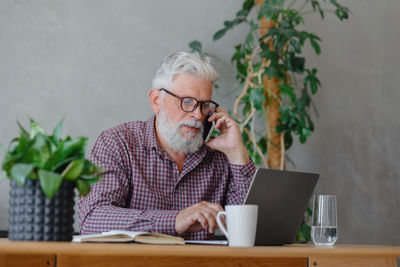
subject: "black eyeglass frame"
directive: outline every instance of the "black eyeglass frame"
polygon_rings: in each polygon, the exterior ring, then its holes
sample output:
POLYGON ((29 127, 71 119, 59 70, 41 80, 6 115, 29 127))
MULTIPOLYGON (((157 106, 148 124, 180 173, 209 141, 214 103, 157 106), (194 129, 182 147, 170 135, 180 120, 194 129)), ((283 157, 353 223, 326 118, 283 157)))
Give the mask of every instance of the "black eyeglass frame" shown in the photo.
POLYGON ((175 97, 179 99, 181 102, 181 107, 182 111, 189 113, 189 112, 193 112, 199 105, 200 103, 200 109, 203 115, 207 116, 211 114, 204 114, 203 111, 203 105, 207 103, 212 103, 216 106, 215 109, 216 110, 219 106, 219 104, 212 100, 200 101, 195 98, 190 96, 180 97, 176 95, 168 90, 164 88, 160 88, 159 91, 164 91, 170 95, 175 97), (190 111, 184 110, 183 105, 183 100, 188 98, 193 99, 196 103, 190 111))

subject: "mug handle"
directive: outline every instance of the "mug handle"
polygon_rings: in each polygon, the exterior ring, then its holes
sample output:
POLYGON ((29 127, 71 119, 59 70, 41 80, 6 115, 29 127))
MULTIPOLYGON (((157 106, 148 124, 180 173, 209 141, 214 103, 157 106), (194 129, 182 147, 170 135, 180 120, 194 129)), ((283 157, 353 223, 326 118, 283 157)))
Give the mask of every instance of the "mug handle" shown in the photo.
POLYGON ((225 215, 226 217, 226 212, 224 211, 222 211, 218 213, 216 219, 217 219, 217 223, 219 227, 219 229, 223 232, 225 236, 229 239, 227 230, 224 226, 222 222, 220 217, 221 215, 225 215))

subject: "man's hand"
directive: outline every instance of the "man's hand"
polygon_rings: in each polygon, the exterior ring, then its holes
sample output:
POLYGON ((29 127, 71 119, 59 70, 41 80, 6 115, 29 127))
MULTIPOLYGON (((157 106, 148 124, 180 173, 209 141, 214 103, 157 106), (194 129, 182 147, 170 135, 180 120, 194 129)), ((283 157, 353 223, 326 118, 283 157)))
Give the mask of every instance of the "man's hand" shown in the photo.
POLYGON ((205 144, 211 148, 222 152, 227 156, 230 163, 235 164, 242 165, 246 164, 250 161, 248 153, 243 143, 242 139, 242 135, 239 128, 238 124, 230 117, 227 111, 219 107, 218 107, 215 113, 207 120, 211 121, 215 120, 215 128, 217 128, 221 131, 221 135, 215 138, 211 139, 205 144))
POLYGON ((178 234, 186 232, 197 232, 207 228, 209 233, 213 233, 217 225, 216 218, 219 211, 224 211, 220 205, 204 201, 198 203, 183 210, 179 212, 176 218, 175 225, 175 229, 178 234))

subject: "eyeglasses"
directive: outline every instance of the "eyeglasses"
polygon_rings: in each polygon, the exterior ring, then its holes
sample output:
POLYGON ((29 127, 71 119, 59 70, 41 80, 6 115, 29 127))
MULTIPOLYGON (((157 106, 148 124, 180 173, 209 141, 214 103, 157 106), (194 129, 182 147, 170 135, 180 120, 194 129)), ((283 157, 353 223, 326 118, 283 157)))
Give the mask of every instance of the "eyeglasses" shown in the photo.
POLYGON ((158 90, 160 91, 164 91, 172 96, 176 97, 177 98, 181 101, 181 109, 185 112, 191 112, 195 110, 199 105, 200 103, 200 109, 203 115, 207 116, 214 112, 219 105, 215 102, 211 100, 203 101, 198 101, 196 98, 192 97, 180 97, 176 95, 168 90, 163 88, 162 88, 158 90))

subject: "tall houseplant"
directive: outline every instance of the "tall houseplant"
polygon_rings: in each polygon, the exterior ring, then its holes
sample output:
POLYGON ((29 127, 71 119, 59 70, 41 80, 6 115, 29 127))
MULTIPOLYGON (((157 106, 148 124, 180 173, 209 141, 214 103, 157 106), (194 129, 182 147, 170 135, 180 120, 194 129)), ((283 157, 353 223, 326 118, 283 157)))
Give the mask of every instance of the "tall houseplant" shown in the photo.
MULTIPOLYGON (((229 30, 242 23, 248 24, 249 30, 243 43, 236 45, 231 61, 236 68, 237 73, 236 78, 242 88, 234 103, 233 110, 233 116, 239 123, 245 145, 251 157, 256 164, 263 164, 270 168, 283 170, 286 166, 286 150, 290 148, 293 142, 293 135, 297 135, 301 143, 305 143, 315 128, 310 112, 310 107, 314 107, 314 112, 318 115, 311 97, 319 90, 320 82, 317 76, 317 69, 306 66, 306 60, 303 54, 303 47, 309 43, 317 55, 322 51, 319 44, 320 38, 316 35, 304 29, 304 15, 318 13, 323 19, 326 13, 333 13, 341 20, 348 19, 349 9, 341 5, 335 0, 245 0, 241 8, 236 14, 235 18, 224 22, 224 27, 213 35, 213 41, 221 39, 229 30), (256 121, 257 117, 264 117, 265 130, 259 132, 260 126, 256 121)), ((298 238, 300 242, 309 240, 309 226, 303 223, 298 238)), ((193 50, 203 54, 201 43, 193 40, 189 45, 193 50)))
POLYGON ((2 163, 2 167, 10 181, 11 187, 10 193, 9 222, 9 240, 50 240, 65 241, 71 240, 73 232, 72 224, 73 224, 74 190, 75 186, 81 195, 86 195, 90 189, 90 185, 98 181, 102 173, 102 169, 92 164, 89 160, 85 159, 85 149, 88 138, 82 137, 72 139, 71 137, 61 138, 61 131, 63 120, 56 126, 51 135, 46 134, 43 128, 35 121, 31 119, 29 132, 18 123, 20 130, 20 136, 13 139, 2 163))

